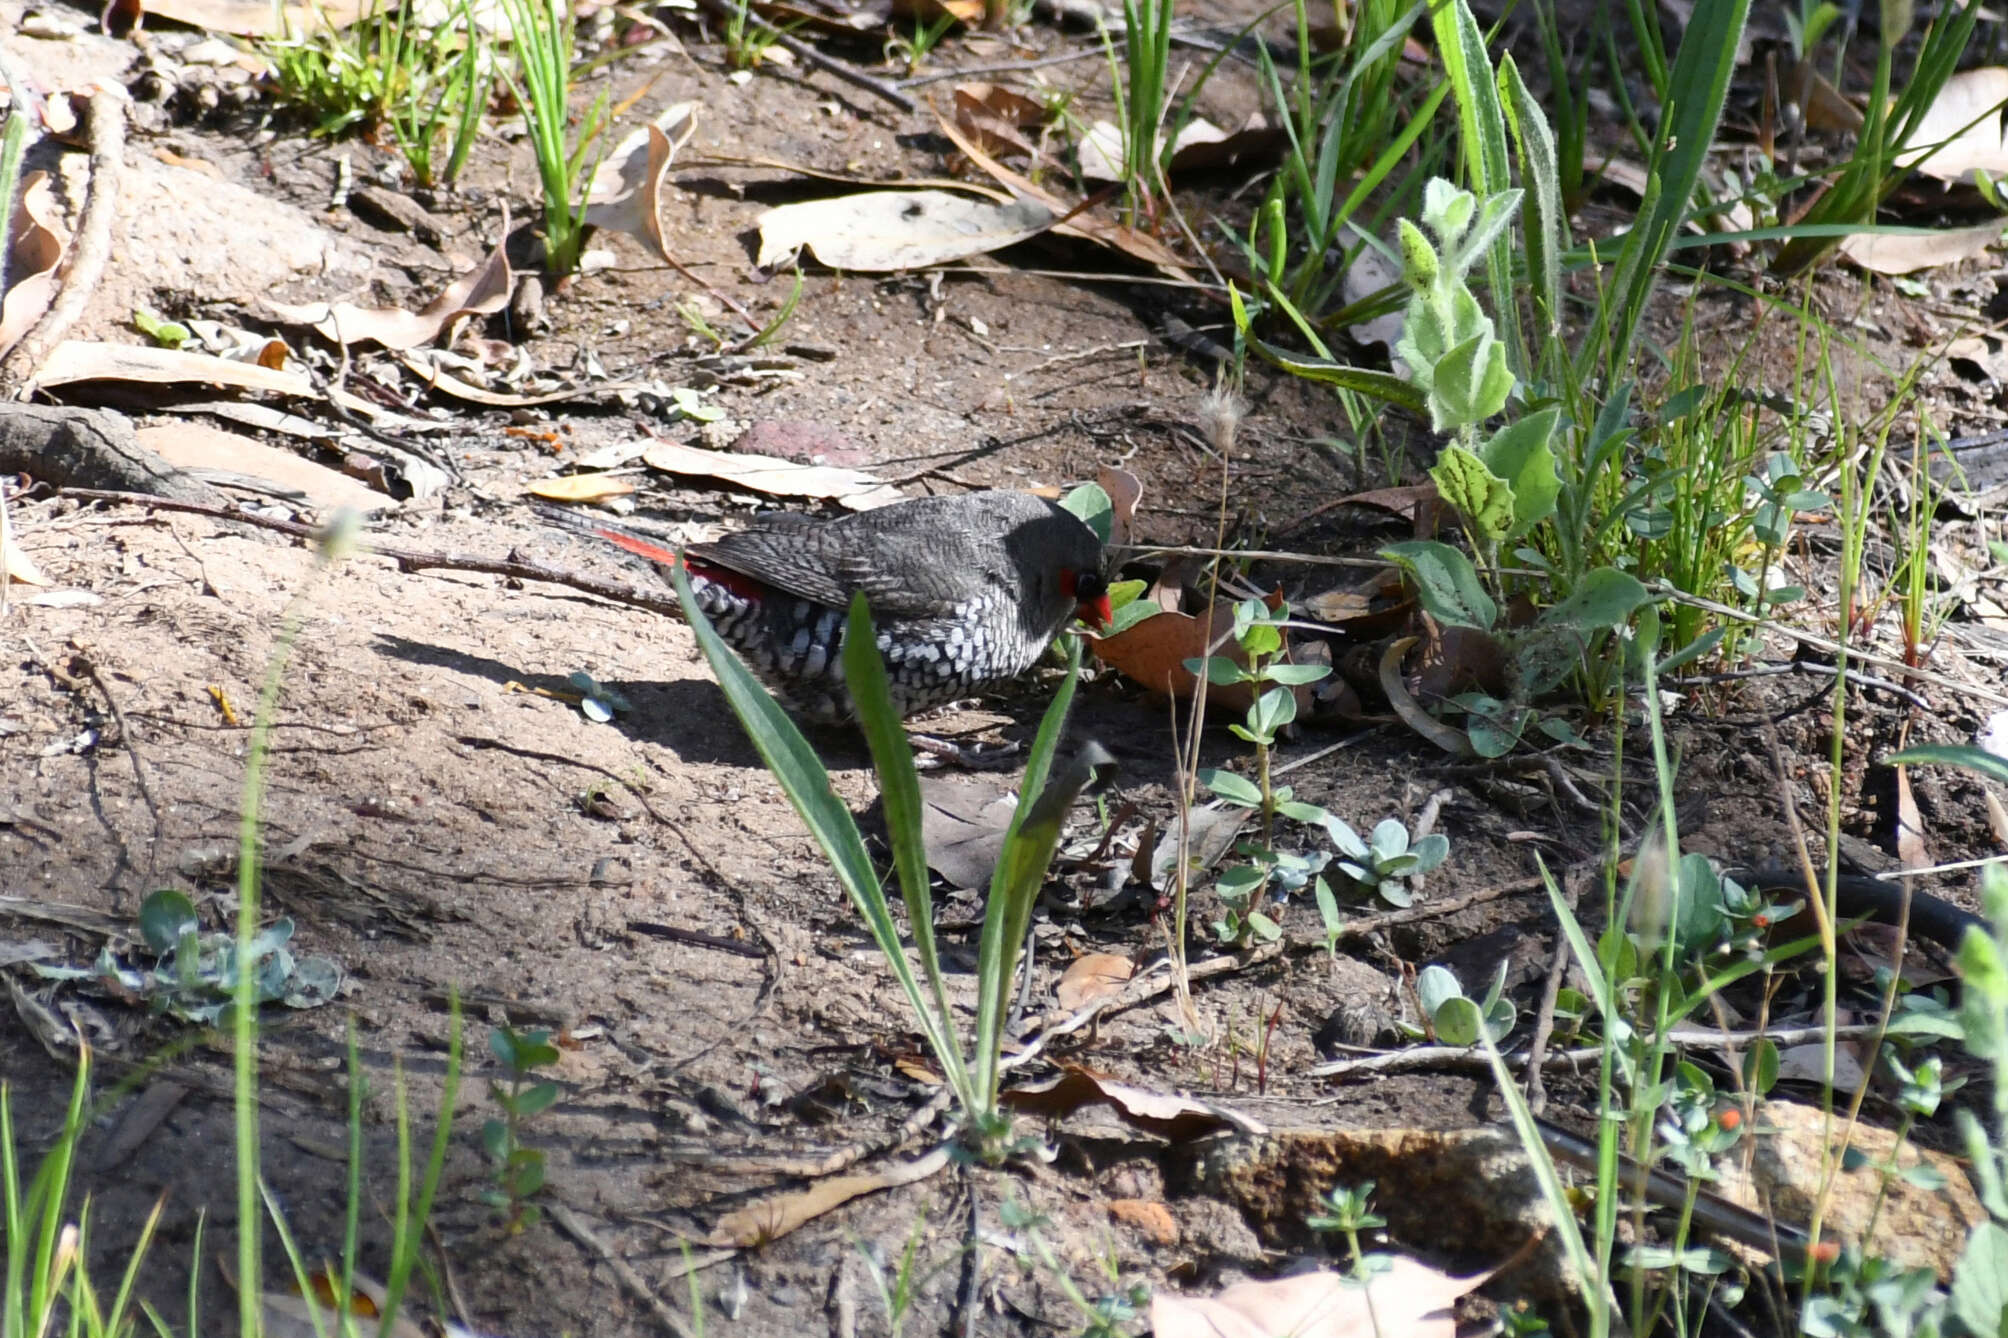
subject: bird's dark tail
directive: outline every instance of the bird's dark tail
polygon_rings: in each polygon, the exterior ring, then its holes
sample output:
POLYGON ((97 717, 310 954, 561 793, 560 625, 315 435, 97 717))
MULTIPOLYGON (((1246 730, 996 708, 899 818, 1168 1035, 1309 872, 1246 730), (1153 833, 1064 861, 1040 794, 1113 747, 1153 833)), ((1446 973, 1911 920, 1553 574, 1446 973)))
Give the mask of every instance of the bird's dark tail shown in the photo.
POLYGON ((614 545, 667 571, 676 568, 682 560, 678 553, 666 543, 645 536, 581 511, 546 503, 536 503, 534 509, 541 521, 572 532, 591 536, 614 545))

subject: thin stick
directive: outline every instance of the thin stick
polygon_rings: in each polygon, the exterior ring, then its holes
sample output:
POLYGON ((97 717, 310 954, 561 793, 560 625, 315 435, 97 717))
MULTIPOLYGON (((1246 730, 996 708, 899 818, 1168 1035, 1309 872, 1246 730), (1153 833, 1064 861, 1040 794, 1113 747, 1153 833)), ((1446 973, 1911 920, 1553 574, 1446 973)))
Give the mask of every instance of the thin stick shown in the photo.
POLYGON ((1075 51, 1023 61, 961 68, 901 79, 896 86, 904 90, 953 79, 963 79, 998 74, 1010 74, 1055 66, 1085 59, 1101 57, 1104 53, 1097 47, 1086 47, 1075 51))
MULTIPOLYGON (((1305 1077, 1339 1077, 1365 1072, 1376 1073, 1430 1071, 1490 1073, 1490 1061, 1482 1050, 1456 1048, 1436 1045, 1373 1054, 1319 1065, 1305 1071, 1305 1077)), ((1718 1048, 1768 1039, 1781 1047, 1811 1043, 1826 1036, 1824 1027, 1811 1026, 1762 1031, 1720 1032, 1703 1029, 1674 1030, 1664 1034, 1669 1045, 1718 1048)), ((1542 1061, 1544 1068, 1572 1068, 1597 1060, 1603 1052, 1602 1046, 1584 1046, 1549 1053, 1542 1061)), ((1876 1035, 1880 1027, 1877 1023, 1850 1024, 1835 1029, 1835 1037, 1849 1039, 1876 1035)), ((1527 1068, 1530 1056, 1525 1052, 1503 1057, 1508 1067, 1517 1071, 1527 1068)))
MULTIPOLYGON (((918 103, 895 86, 786 33, 776 31, 772 34, 771 41, 810 63, 855 86, 864 90, 909 113, 918 111, 918 103)), ((727 0, 698 0, 699 6, 720 19, 734 19, 738 16, 727 0)))
POLYGON ((160 812, 148 780, 146 768, 140 753, 136 735, 126 718, 118 699, 113 693, 96 663, 87 655, 79 654, 72 660, 72 669, 82 671, 96 687, 106 702, 120 730, 120 739, 133 766, 136 784, 154 822, 157 835, 160 822, 160 812))
MULTIPOLYGON (((454 570, 560 585, 667 616, 680 617, 680 606, 672 595, 664 595, 558 567, 516 560, 498 560, 474 554, 412 549, 394 544, 360 544, 359 552, 394 560, 402 571, 454 570)), ((196 514, 268 530, 302 540, 314 540, 319 532, 315 527, 296 522, 262 516, 231 505, 218 505, 162 498, 146 494, 63 487, 61 496, 147 507, 151 509, 196 514)))
POLYGON ((89 191, 80 222, 78 242, 59 298, 28 335, 0 363, 0 395, 18 384, 18 397, 24 398, 33 387, 35 374, 82 313, 100 283, 109 254, 120 186, 126 126, 123 96, 100 91, 85 104, 84 124, 90 151, 89 191), (9 365, 23 369, 18 375, 6 370, 9 365))
POLYGON ((548 1201, 543 1207, 546 1216, 563 1231, 606 1263, 622 1286, 645 1305, 675 1338, 696 1338, 696 1334, 646 1283, 635 1271, 563 1204, 548 1201))

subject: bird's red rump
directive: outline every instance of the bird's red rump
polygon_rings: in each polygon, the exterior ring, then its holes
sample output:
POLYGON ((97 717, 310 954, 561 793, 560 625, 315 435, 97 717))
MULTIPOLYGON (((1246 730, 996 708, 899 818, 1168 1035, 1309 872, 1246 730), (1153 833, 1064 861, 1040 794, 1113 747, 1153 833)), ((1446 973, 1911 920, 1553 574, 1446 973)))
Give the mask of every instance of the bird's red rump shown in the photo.
POLYGON ((685 558, 686 568, 691 576, 702 578, 750 601, 759 602, 765 598, 769 589, 756 579, 739 572, 698 559, 685 558))

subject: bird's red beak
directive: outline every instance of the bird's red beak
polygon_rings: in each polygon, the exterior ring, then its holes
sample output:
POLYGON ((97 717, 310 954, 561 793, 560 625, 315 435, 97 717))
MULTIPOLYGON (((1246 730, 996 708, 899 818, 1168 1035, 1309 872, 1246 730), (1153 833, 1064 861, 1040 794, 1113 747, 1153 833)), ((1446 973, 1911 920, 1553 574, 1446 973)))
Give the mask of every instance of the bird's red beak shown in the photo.
POLYGON ((1062 572, 1062 587, 1065 594, 1077 598, 1076 616, 1098 632, 1104 631, 1112 624, 1113 610, 1104 581, 1093 575, 1086 581, 1080 581, 1074 572, 1062 572))

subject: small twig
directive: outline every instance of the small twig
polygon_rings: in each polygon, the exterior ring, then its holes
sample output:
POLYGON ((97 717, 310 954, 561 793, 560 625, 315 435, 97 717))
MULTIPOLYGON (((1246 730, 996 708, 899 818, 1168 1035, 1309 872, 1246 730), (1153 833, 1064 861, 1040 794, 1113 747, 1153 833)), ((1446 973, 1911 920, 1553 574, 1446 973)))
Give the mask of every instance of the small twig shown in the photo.
MULTIPOLYGON (((1746 679, 1777 676, 1795 673, 1833 677, 1837 671, 1836 665, 1798 659, 1663 681, 1669 686, 1680 689, 1746 679)), ((1931 706, 1921 697, 1900 684, 1850 668, 1843 675, 1847 682, 1859 687, 1889 692, 1921 711, 1929 711, 1931 706)))
MULTIPOLYGON (((1482 1050, 1426 1045, 1329 1062, 1305 1070, 1304 1077, 1341 1077, 1363 1072, 1379 1073, 1429 1071, 1490 1073, 1490 1061, 1482 1050)), ((1767 1039, 1781 1047, 1806 1044, 1822 1039, 1827 1033, 1824 1027, 1808 1026, 1764 1031, 1726 1032, 1703 1029, 1684 1029, 1667 1032, 1661 1038, 1669 1045, 1697 1048, 1727 1048, 1767 1039)), ((1602 1045, 1586 1045, 1547 1054, 1541 1061, 1544 1069, 1573 1068, 1601 1057, 1602 1045)), ((1876 1023, 1842 1025, 1834 1029, 1835 1038, 1852 1039, 1877 1035, 1880 1026, 1876 1023)), ((1520 1052, 1503 1057, 1508 1068, 1516 1072, 1526 1069, 1530 1055, 1520 1052)))
POLYGON ((982 1239, 980 1229, 980 1205, 977 1181, 966 1164, 962 1169, 962 1180, 968 1200, 967 1244, 956 1305, 960 1315, 962 1338, 975 1338, 975 1323, 980 1301, 982 1239))
POLYGON ((72 657, 71 667, 86 676, 106 702, 120 732, 120 741, 131 761, 137 786, 158 831, 160 823, 160 812, 147 777, 147 771, 139 750, 137 738, 128 721, 117 698, 93 659, 80 653, 72 657))
MULTIPOLYGON (((908 113, 918 111, 918 103, 895 86, 849 63, 827 54, 810 44, 783 32, 774 31, 768 40, 842 80, 868 92, 908 113)), ((738 17, 732 5, 725 0, 698 0, 699 6, 719 18, 729 20, 738 17)))
POLYGON ((697 1338, 693 1329, 658 1296, 635 1271, 563 1204, 550 1202, 543 1205, 546 1216, 563 1231, 606 1263, 622 1286, 649 1308, 666 1329, 677 1338, 697 1338))
POLYGON ((85 309, 98 286, 108 260, 121 184, 126 125, 124 94, 100 91, 90 96, 84 110, 84 128, 90 151, 89 187, 78 229, 78 239, 59 298, 23 340, 0 362, 0 395, 23 398, 32 390, 37 372, 85 309))
POLYGON ((1086 47, 1076 51, 1024 61, 962 68, 911 77, 898 81, 895 88, 908 89, 953 79, 965 79, 996 74, 1010 74, 1050 67, 1085 59, 1101 57, 1104 53, 1099 47, 1086 47))
MULTIPOLYGON (((1526 1093, 1529 1106, 1536 1116, 1544 1112, 1546 1101, 1545 1083, 1542 1075, 1545 1052, 1552 1035, 1560 989, 1571 955, 1568 939, 1558 924, 1553 953, 1526 1053, 1529 1070, 1526 1093)), ((1580 889, 1586 875, 1580 870, 1570 874, 1564 885, 1569 913, 1573 914, 1580 901, 1580 889)))
MULTIPOLYGON (((454 570, 560 585, 667 616, 681 618, 680 606, 671 594, 661 594, 545 564, 487 558, 479 555, 411 549, 396 545, 365 542, 358 551, 395 560, 402 571, 454 570)), ((181 501, 142 494, 91 489, 63 488, 59 495, 85 500, 95 500, 205 516, 264 529, 311 542, 320 534, 318 528, 297 522, 263 516, 234 506, 181 501)))
POLYGON ((764 959, 767 955, 764 949, 754 944, 724 936, 686 929, 650 921, 629 920, 625 926, 630 932, 755 959, 764 959))

